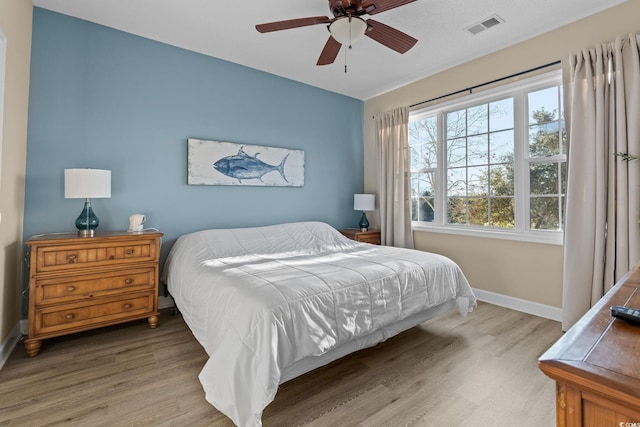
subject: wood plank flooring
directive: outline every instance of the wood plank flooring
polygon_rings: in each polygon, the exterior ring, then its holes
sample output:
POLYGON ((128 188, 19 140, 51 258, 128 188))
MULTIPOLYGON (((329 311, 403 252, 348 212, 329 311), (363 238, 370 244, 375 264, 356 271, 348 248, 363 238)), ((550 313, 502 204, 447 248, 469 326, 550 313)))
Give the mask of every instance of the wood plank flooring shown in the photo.
MULTIPOLYGON (((475 311, 464 319, 455 313, 427 322, 373 348, 358 352, 282 385, 274 401, 265 409, 263 426, 390 426, 479 427, 522 426, 539 427, 555 425, 555 391, 553 382, 537 369, 537 358, 562 335, 559 323, 480 302, 475 311)), ((0 372, 0 426, 232 426, 231 421, 206 402, 197 377, 206 360, 206 355, 181 318, 166 310, 161 313, 159 329, 150 330, 145 320, 44 341, 41 354, 29 359, 20 343, 0 372)))

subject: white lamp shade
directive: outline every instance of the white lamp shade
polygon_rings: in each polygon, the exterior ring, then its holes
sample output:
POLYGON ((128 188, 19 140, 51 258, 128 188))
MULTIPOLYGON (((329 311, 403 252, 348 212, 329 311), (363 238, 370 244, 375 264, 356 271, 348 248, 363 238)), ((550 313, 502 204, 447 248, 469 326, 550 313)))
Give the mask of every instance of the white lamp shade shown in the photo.
POLYGON ((332 37, 342 45, 350 45, 351 43, 364 36, 367 26, 366 22, 362 19, 358 17, 343 17, 337 19, 328 27, 332 37))
POLYGON ((111 198, 111 171, 107 170, 93 169, 64 169, 65 181, 65 198, 111 198))
POLYGON ((354 210, 359 211, 371 211, 375 210, 375 194, 354 194, 354 210))

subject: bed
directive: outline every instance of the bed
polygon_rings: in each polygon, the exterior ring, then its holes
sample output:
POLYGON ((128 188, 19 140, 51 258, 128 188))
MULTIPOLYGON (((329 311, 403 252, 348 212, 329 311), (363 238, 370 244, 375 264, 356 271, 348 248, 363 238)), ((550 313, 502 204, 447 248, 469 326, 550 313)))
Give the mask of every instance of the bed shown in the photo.
POLYGON ((472 311, 477 301, 460 268, 447 257, 421 251, 373 245, 352 241, 327 224, 319 222, 300 222, 263 227, 205 230, 180 236, 173 246, 165 264, 163 279, 186 323, 209 357, 199 376, 207 400, 239 426, 260 426, 262 411, 274 398, 279 384, 360 349, 372 346, 438 315, 456 309, 463 316, 472 311))

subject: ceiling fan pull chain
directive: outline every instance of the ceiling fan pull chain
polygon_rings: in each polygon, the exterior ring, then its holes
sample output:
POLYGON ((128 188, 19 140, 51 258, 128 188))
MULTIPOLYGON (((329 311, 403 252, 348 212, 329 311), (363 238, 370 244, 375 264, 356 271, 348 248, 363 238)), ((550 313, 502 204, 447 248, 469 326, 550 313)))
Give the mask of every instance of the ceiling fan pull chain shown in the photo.
POLYGON ((345 49, 345 59, 344 72, 347 73, 347 50, 349 49, 345 49))
POLYGON ((347 73, 347 51, 351 49, 352 49, 352 18, 349 14, 348 20, 349 18, 349 44, 348 49, 345 49, 345 63, 344 72, 347 73))

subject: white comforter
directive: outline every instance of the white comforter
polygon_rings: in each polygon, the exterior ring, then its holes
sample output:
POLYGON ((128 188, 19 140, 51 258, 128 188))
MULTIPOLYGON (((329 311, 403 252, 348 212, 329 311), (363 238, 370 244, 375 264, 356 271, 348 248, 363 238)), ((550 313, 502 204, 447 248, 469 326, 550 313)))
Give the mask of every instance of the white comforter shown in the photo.
POLYGON ((475 306, 475 298, 467 281, 458 266, 446 257, 419 251, 358 243, 348 239, 327 224, 309 222, 255 228, 208 230, 182 236, 175 243, 167 260, 165 274, 169 290, 189 327, 210 357, 199 377, 209 402, 240 426, 260 426, 262 411, 274 398, 284 370, 301 359, 320 355, 336 347, 454 298, 460 313, 465 316, 475 306))

